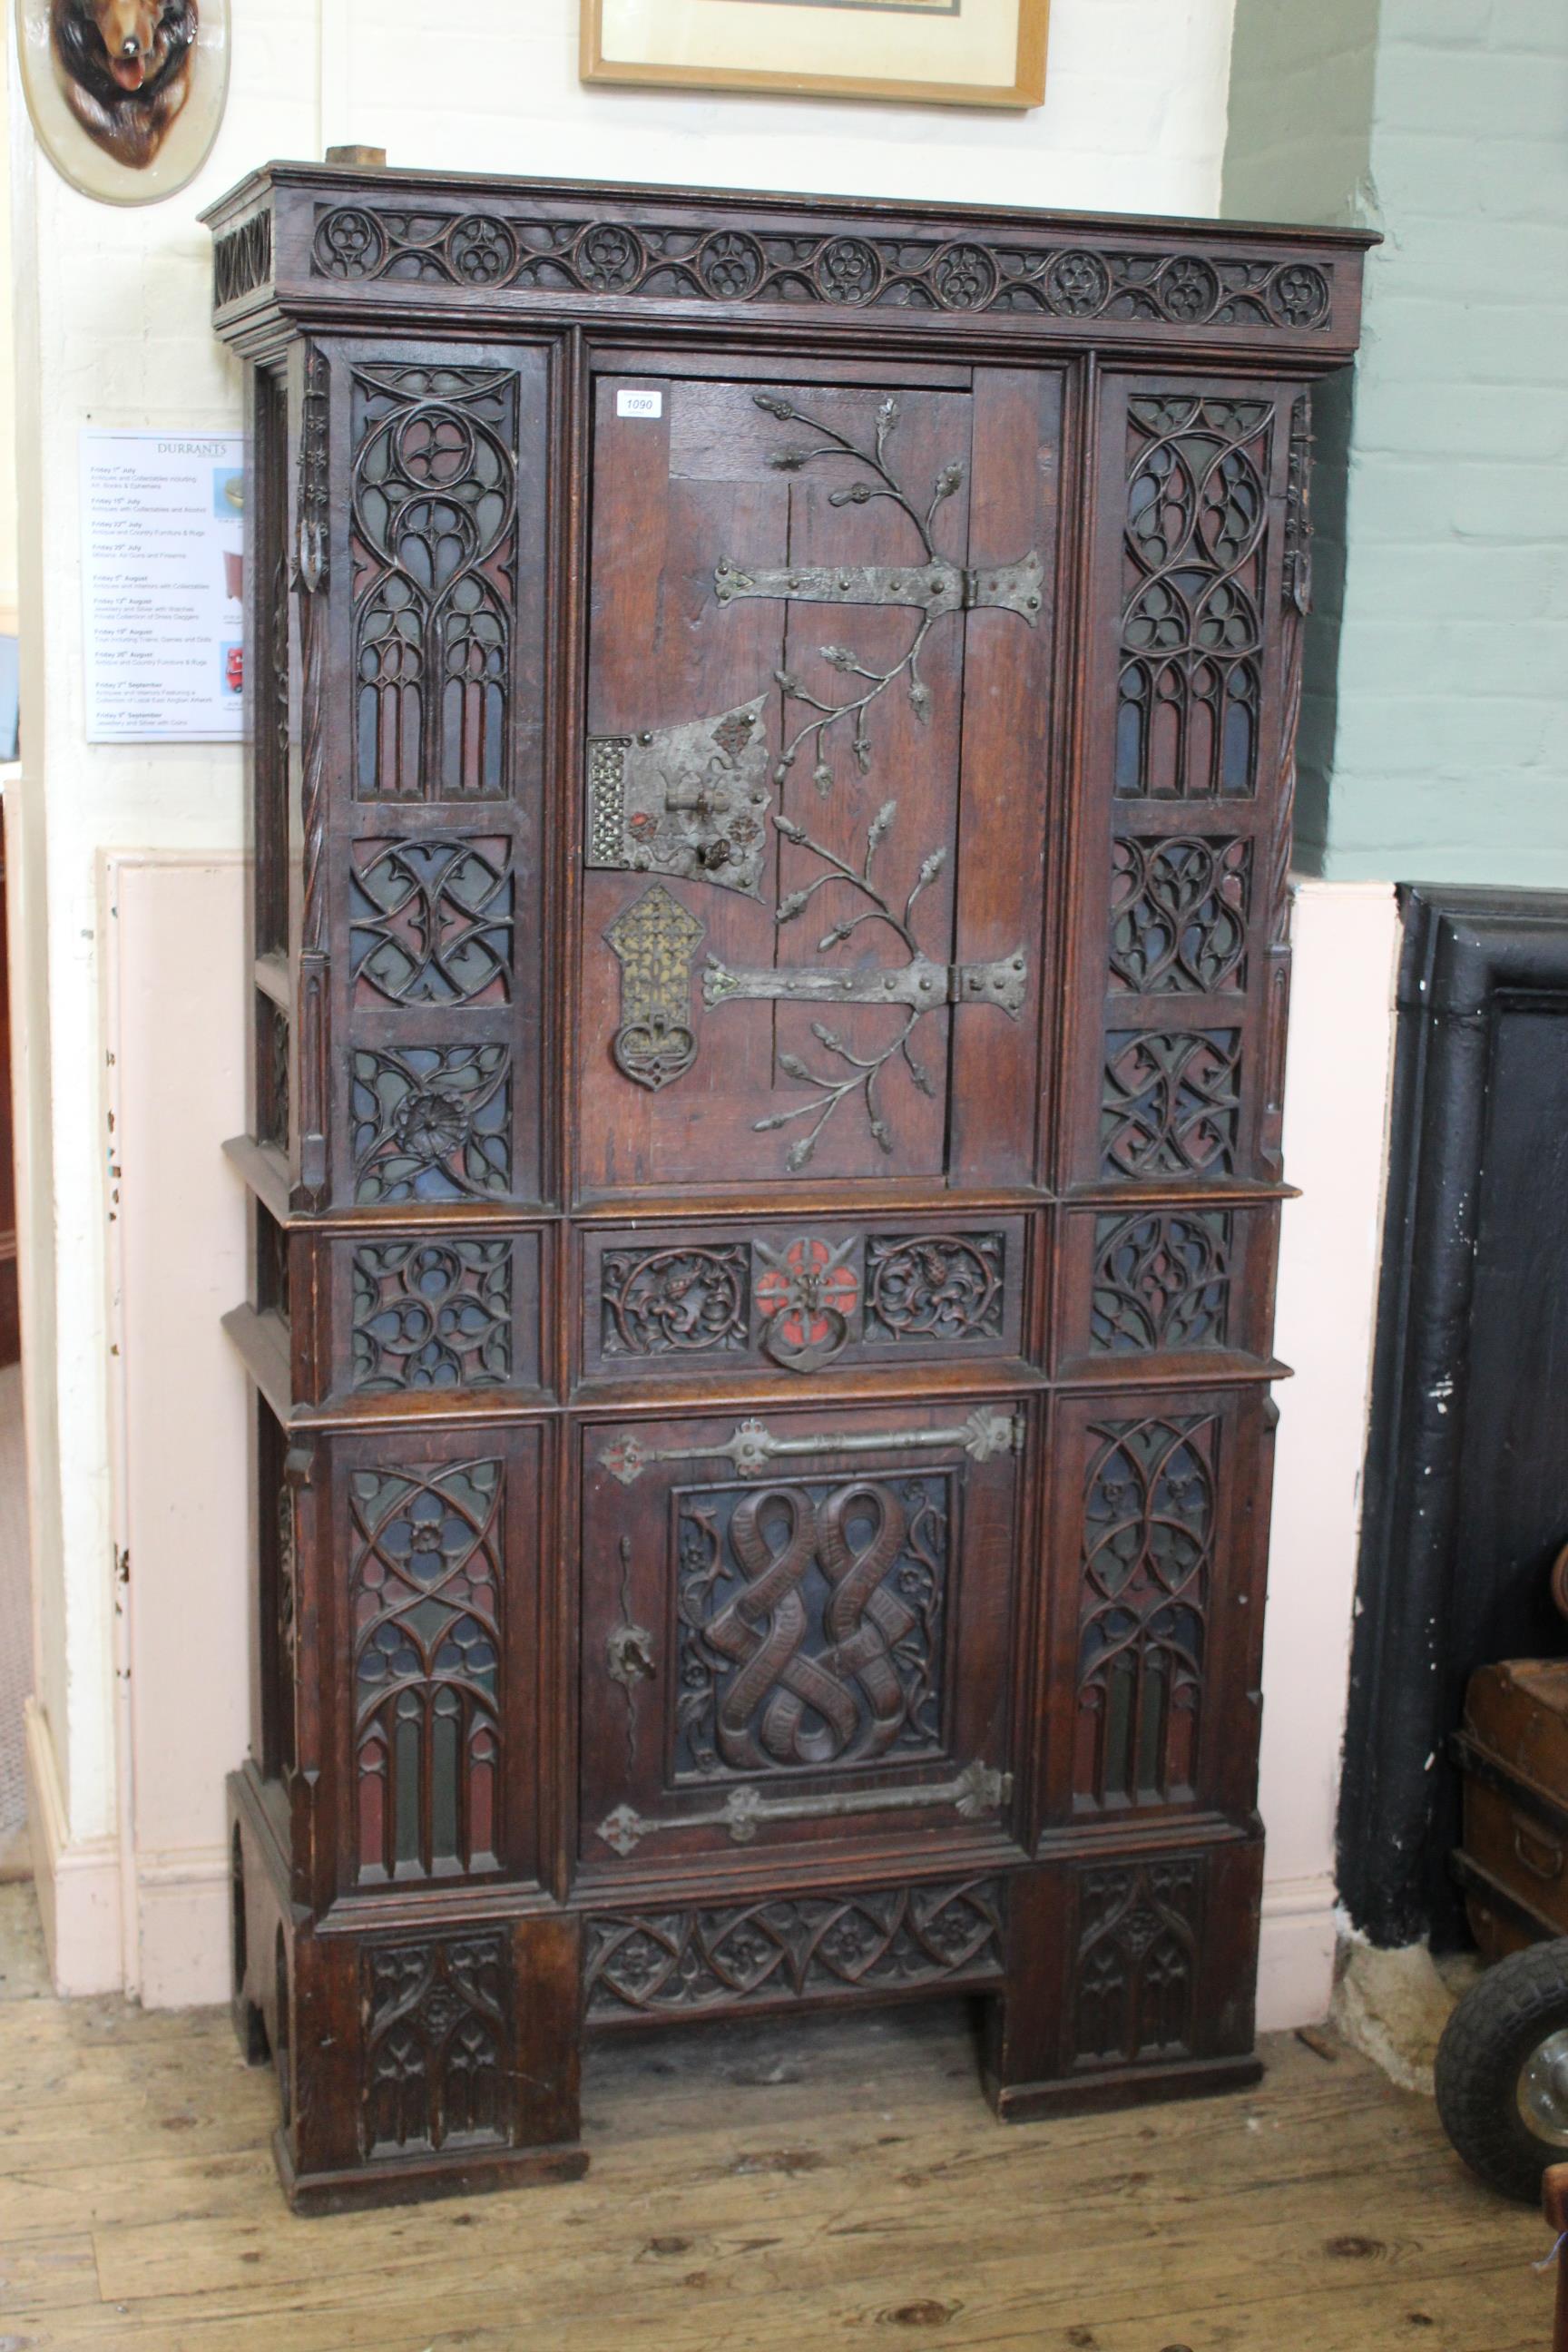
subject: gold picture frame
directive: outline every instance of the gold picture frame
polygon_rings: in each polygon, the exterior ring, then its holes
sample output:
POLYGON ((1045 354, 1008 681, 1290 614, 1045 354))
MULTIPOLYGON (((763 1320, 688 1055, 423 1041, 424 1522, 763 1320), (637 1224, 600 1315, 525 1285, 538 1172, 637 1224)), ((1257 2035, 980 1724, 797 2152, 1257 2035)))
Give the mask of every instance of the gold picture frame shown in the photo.
POLYGON ((1049 0, 581 0, 580 77, 586 83, 1026 110, 1043 103, 1049 0), (901 50, 898 76, 886 71, 896 26, 901 50))

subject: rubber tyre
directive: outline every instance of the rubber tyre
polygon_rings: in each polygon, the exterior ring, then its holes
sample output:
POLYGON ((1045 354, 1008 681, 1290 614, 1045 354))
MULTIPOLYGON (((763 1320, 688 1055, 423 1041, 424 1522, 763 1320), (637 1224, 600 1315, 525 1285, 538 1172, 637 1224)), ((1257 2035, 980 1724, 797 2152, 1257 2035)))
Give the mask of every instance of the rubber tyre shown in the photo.
POLYGON ((1542 2173, 1552 2164, 1568 2161, 1568 2146, 1537 2137, 1520 2113, 1515 2096, 1519 2074, 1531 2052, 1552 2032, 1568 2026, 1568 1939, 1556 1939, 1510 1956, 1487 1971, 1458 2002, 1443 2034, 1435 2065, 1436 2104, 1442 2124, 1457 2153, 1487 2185, 1503 2196, 1539 2206, 1542 2173))

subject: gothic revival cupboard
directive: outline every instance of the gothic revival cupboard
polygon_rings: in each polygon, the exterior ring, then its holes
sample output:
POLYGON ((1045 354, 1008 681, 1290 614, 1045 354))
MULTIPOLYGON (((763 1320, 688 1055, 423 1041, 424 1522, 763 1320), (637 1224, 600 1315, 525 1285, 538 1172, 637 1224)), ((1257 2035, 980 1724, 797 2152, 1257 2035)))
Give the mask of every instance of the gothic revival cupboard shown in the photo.
POLYGON ((253 1755, 232 1783, 236 2021, 280 2079, 279 2166, 305 2209, 576 2171, 582 2037, 705 2015, 972 1991, 987 2004, 986 2090, 1004 2117, 1248 2081, 1262 1842, 1255 1804, 1292 761, 1308 576, 1309 384, 1354 350, 1363 238, 1345 235, 276 165, 215 206, 216 326, 247 360, 252 480, 247 651, 255 842, 253 1132, 231 1148, 253 1198, 254 1292, 228 1321, 255 1385, 253 1755))

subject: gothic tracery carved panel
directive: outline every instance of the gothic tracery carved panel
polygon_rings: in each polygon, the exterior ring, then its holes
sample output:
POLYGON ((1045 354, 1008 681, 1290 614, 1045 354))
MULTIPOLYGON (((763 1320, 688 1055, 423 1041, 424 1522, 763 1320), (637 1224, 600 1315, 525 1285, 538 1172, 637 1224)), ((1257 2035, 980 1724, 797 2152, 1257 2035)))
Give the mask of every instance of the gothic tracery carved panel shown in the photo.
POLYGON ((356 1002, 409 1005, 504 1003, 511 994, 514 887, 510 845, 504 835, 465 837, 371 838, 356 844, 350 880, 350 949, 356 1002))
POLYGON ((1247 934, 1250 908, 1252 845, 1245 839, 1121 836, 1112 843, 1110 968, 1111 987, 1138 993, 1238 992, 1245 986, 1247 934))
POLYGON ((761 1901, 708 1908, 598 1916, 590 1919, 584 1972, 587 2009, 591 2018, 698 2011, 736 2004, 785 2002, 826 1990, 893 1989, 994 1976, 1001 1969, 1004 1885, 995 1878, 761 1901))
POLYGON ((1090 1310, 1091 1346, 1107 1352, 1223 1347, 1229 1339, 1232 1234, 1230 1215, 1223 1212, 1185 1211, 1097 1219, 1090 1310))
POLYGON ((512 1377, 512 1242, 509 1239, 398 1240, 357 1244, 352 1262, 352 1386, 360 1394, 505 1384, 512 1377))
POLYGON ((1102 1171, 1109 1178, 1220 1175, 1236 1171, 1240 1097, 1240 1037, 1235 1030, 1176 1034, 1113 1032, 1107 1036, 1101 1110, 1102 1171))
POLYGON ((351 1056, 350 1118, 356 1202, 364 1205, 413 1201, 436 1202, 507 1194, 511 1180, 510 1057, 508 1046, 493 1045, 356 1049, 351 1056))

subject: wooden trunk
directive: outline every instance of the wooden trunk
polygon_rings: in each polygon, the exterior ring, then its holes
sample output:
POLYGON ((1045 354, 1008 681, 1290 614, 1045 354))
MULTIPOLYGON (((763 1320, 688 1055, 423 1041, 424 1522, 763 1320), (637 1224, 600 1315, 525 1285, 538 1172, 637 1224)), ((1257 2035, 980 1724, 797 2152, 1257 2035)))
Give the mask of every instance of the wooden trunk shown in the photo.
POLYGON ((1539 1939, 1568 1936, 1568 1660, 1522 1660, 1479 1668, 1468 1686, 1463 1730, 1452 1741, 1453 1757, 1464 1776, 1463 1846, 1453 1855, 1454 1871, 1465 1895, 1469 1922, 1485 1960, 1490 1963, 1539 1939))
POLYGON ((254 1753, 233 1786, 237 2022, 282 2079, 279 2163, 295 2202, 314 2209, 575 2170, 582 2035, 694 2017, 973 1990, 988 2003, 987 2088, 1005 2117, 1250 2081, 1261 1835, 1255 1807, 1293 755, 1308 582, 1309 385, 1354 350, 1361 236, 284 166, 256 173, 214 209, 217 329, 247 358, 252 457, 247 645, 255 835, 253 1133, 231 1148, 254 1199, 254 1292, 228 1322, 256 1386, 254 1753))

